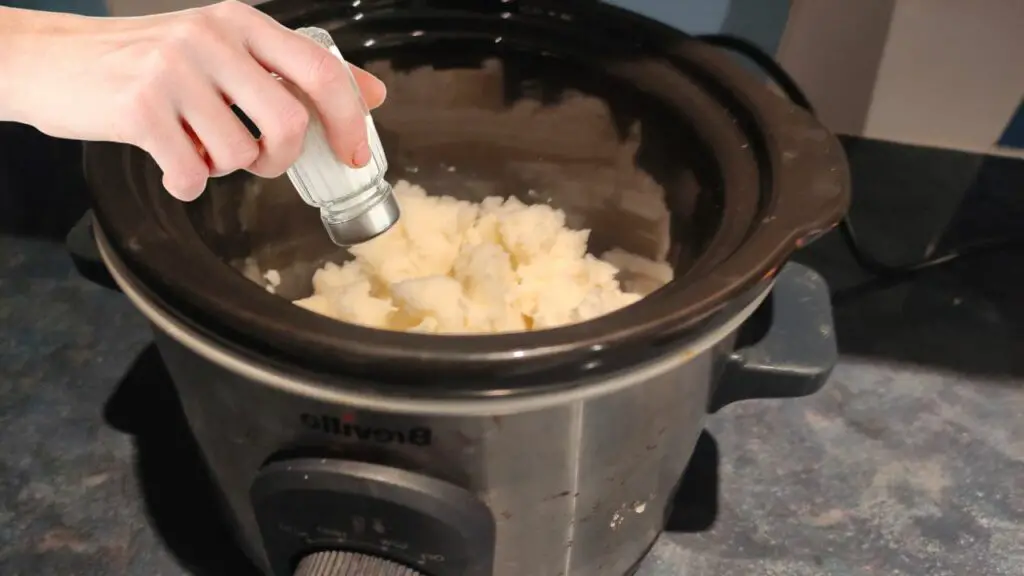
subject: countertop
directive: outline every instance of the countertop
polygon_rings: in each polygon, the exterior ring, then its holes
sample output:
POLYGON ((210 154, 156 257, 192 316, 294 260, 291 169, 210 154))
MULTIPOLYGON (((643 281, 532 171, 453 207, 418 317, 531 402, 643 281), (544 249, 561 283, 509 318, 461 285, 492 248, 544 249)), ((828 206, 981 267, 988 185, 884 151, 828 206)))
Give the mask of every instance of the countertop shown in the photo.
MULTIPOLYGON (((801 400, 752 401, 730 406, 709 421, 721 455, 721 499, 717 524, 707 533, 664 535, 638 574, 643 576, 1002 575, 1024 575, 1024 264, 1024 252, 1008 252, 974 257, 893 286, 871 284, 853 265, 837 238, 827 237, 799 257, 824 273, 837 291, 835 315, 843 358, 823 391, 801 400)), ((173 395, 153 367, 148 327, 123 297, 79 279, 58 238, 73 219, 77 200, 55 211, 54 190, 80 194, 73 169, 33 171, 31 160, 16 156, 0 174, 7 219, 0 240, 0 573, 6 576, 69 575, 183 576, 242 575, 238 557, 229 547, 188 440, 168 431, 181 429, 173 395)), ((867 243, 896 259, 936 242, 954 244, 982 233, 1011 233, 1024 218, 1024 163, 847 138, 856 187, 854 217, 867 243)), ((74 145, 28 136, 51 158, 75 159, 74 145)))

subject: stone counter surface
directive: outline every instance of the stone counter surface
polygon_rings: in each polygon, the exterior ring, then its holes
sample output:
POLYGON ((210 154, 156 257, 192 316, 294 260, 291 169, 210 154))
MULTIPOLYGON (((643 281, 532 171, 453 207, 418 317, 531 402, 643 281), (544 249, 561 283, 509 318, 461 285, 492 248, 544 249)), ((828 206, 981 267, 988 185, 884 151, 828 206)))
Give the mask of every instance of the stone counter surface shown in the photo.
MULTIPOLYGON (((721 505, 717 524, 706 534, 664 535, 640 570, 641 576, 697 576, 1024 575, 1024 297, 1024 270, 1019 253, 976 260, 926 275, 910 283, 866 293, 840 292, 835 316, 844 357, 824 390, 808 399, 780 401, 751 401, 728 407, 709 421, 722 457, 721 505)), ((174 426, 174 396, 152 371, 149 327, 121 295, 99 288, 78 277, 61 243, 6 234, 0 237, 0 573, 4 576, 245 576, 203 484, 199 464, 181 448, 188 440, 163 434, 174 426)), ((840 291, 859 282, 827 237, 820 252, 806 255, 840 291)), ((956 239, 969 232, 971 219, 956 218, 943 237, 956 239)), ((883 221, 867 231, 886 243, 883 221)), ((949 165, 923 156, 927 165, 949 165)), ((974 195, 987 206, 991 197, 974 195)))
MULTIPOLYGON (((705 534, 664 536, 640 571, 642 576, 695 575, 734 576, 764 575, 1024 575, 1024 380, 967 378, 948 373, 846 358, 822 393, 797 401, 752 401, 731 406, 710 420, 722 457, 722 502, 717 526, 705 534)), ((0 392, 0 573, 6 576, 81 575, 179 576, 192 574, 162 541, 187 542, 187 534, 157 534, 162 519, 146 498, 182 499, 171 484, 145 495, 143 458, 161 458, 131 435, 133 423, 161 418, 146 411, 167 398, 166 391, 147 391, 144 377, 124 379, 149 343, 148 327, 124 298, 78 278, 61 246, 35 241, 5 240, 0 251, 0 348, 3 378, 0 392), (128 414, 114 414, 120 386, 140 386, 128 414)), ((203 533, 203 510, 195 509, 198 534, 203 533)), ((195 471, 171 468, 164 480, 195 471)))

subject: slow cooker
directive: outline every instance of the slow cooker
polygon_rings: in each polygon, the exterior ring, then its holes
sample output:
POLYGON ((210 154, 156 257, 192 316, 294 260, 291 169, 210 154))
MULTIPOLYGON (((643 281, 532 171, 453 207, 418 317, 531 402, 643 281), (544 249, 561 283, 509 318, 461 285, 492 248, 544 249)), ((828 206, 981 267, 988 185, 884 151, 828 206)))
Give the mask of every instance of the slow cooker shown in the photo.
POLYGON ((104 142, 86 145, 85 164, 95 215, 71 233, 72 248, 85 274, 103 271, 150 321, 189 422, 242 548, 266 576, 319 575, 538 576, 617 576, 632 573, 663 529, 666 514, 707 415, 738 399, 805 396, 821 387, 837 358, 827 286, 814 271, 787 262, 793 252, 835 226, 848 207, 850 176, 838 141, 808 114, 777 95, 726 54, 652 20, 592 0, 354 0, 275 0, 259 7, 289 27, 316 26, 329 30, 347 58, 381 75, 389 85, 389 100, 374 116, 391 164, 389 179, 406 179, 432 192, 476 200, 495 194, 565 209, 570 225, 592 229, 591 249, 619 248, 672 264, 675 279, 632 306, 590 321, 549 330, 484 336, 443 336, 390 332, 337 322, 292 305, 288 300, 310 294, 310 273, 324 262, 346 259, 288 183, 237 174, 214 180, 198 202, 182 204, 163 191, 156 164, 137 148, 104 142), (268 269, 282 276, 275 295, 259 284, 268 269))

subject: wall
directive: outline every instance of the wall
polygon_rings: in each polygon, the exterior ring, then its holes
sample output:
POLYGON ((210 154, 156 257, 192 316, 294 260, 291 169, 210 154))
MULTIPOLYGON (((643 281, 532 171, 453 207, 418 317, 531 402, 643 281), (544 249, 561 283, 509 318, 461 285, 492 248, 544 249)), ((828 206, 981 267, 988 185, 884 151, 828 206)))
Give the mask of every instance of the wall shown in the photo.
MULTIPOLYGON (((215 3, 216 0, 106 0, 112 16, 135 16, 179 10, 215 3)), ((250 4, 257 4, 261 0, 243 0, 250 4)))
POLYGON ((1024 94, 1024 0, 899 0, 893 19, 865 131, 867 135, 890 140, 931 143, 937 145, 975 150, 987 148, 996 143, 1024 94))
MULTIPOLYGON (((789 0, 610 0, 611 3, 631 9, 691 33, 702 33, 723 31, 744 36, 756 42, 768 51, 774 53, 786 23, 789 9, 789 0)), ((112 14, 119 16, 130 16, 169 11, 212 3, 213 0, 107 0, 112 14)), ((246 0, 254 4, 260 0, 246 0)))
POLYGON ((816 108, 820 118, 834 131, 849 134, 863 134, 889 30, 889 24, 897 0, 795 0, 776 58, 802 88, 816 108))
POLYGON ((1024 53, 1024 0, 796 0, 778 57, 821 110, 823 119, 833 130, 880 139, 982 152, 996 151, 996 145, 1024 95, 1024 69, 1019 56, 1024 53))
POLYGON ((608 0, 609 2, 638 12, 692 34, 720 32, 741 36, 756 43, 770 53, 774 53, 777 48, 789 15, 790 0, 608 0))
POLYGON ((106 15, 107 9, 104 0, 0 0, 0 6, 11 6, 9 7, 72 13, 91 16, 101 16, 106 15))

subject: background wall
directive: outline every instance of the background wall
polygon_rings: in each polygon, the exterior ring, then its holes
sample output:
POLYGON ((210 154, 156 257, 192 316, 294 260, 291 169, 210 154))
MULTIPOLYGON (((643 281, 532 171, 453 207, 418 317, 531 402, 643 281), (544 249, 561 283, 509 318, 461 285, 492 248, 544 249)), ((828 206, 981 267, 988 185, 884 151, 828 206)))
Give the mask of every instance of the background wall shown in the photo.
POLYGON ((897 0, 795 0, 777 55, 779 61, 801 86, 817 109, 819 115, 832 130, 848 134, 861 134, 864 130, 889 32, 889 24, 897 0))
MULTIPOLYGON (((808 93, 827 125, 836 132, 895 141, 983 152, 1008 153, 1004 147, 1017 140, 1002 137, 1024 95, 1024 69, 1019 56, 1024 53, 1024 0, 607 0, 692 33, 723 32, 744 36, 776 56, 808 93)), ((114 15, 136 15, 206 4, 211 0, 106 0, 114 15)), ((74 3, 89 0, 49 0, 74 3)))
MULTIPOLYGON (((631 9, 692 33, 702 33, 723 31, 744 36, 756 42, 771 53, 775 52, 788 16, 790 0, 608 0, 614 4, 631 9)), ((113 15, 123 16, 162 12, 208 4, 214 0, 106 0, 113 15)), ((260 0, 245 0, 253 5, 260 0)), ((54 0, 72 2, 77 0, 54 0)))
POLYGON ((775 53, 778 46, 789 15, 791 0, 606 0, 610 3, 627 8, 661 21, 692 34, 722 32, 741 36, 756 43, 770 53, 775 53))
POLYGON ((107 7, 104 0, 0 0, 0 6, 7 6, 20 8, 72 13, 93 16, 102 16, 107 14, 107 7))
MULTIPOLYGON (((215 3, 216 0, 106 0, 111 14, 117 16, 134 16, 173 11, 215 3)), ((257 4, 261 0, 243 0, 250 4, 257 4)))
POLYGON ((777 57, 805 89, 832 130, 880 139, 981 152, 1008 152, 996 146, 1024 96, 1024 67, 1019 60, 1024 51, 1024 0, 793 0, 792 13, 777 57))

